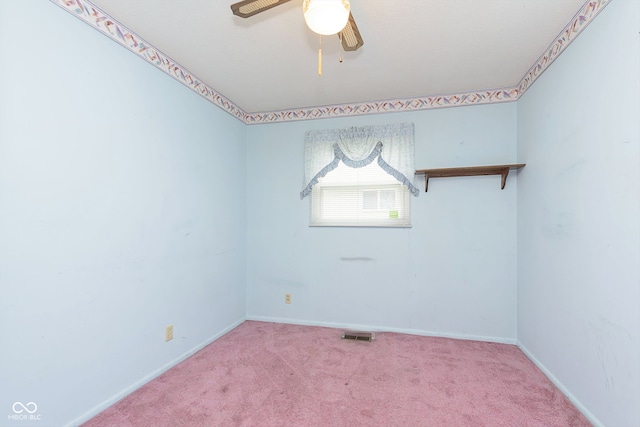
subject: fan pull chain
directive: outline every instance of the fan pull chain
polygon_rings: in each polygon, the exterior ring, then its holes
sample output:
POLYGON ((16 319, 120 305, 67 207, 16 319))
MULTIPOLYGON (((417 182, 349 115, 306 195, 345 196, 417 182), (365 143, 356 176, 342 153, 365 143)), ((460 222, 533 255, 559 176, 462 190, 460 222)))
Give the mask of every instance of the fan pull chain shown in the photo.
POLYGON ((338 34, 340 34, 339 39, 340 45, 340 49, 339 62, 342 63, 343 61, 342 52, 343 54, 343 48, 342 41, 343 37, 343 33, 342 31, 338 34))
POLYGON ((322 37, 320 34, 319 41, 318 60, 318 75, 321 76, 322 76, 322 37))

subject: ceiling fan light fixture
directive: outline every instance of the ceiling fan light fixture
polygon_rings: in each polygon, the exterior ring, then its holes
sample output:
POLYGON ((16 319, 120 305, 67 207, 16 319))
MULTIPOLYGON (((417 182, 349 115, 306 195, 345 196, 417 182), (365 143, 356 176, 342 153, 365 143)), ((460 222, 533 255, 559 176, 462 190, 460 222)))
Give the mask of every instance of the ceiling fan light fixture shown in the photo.
POLYGON ((348 21, 350 13, 350 5, 349 0, 304 0, 303 7, 303 12, 306 24, 314 32, 321 35, 329 35, 336 34, 342 30, 346 25, 348 21))

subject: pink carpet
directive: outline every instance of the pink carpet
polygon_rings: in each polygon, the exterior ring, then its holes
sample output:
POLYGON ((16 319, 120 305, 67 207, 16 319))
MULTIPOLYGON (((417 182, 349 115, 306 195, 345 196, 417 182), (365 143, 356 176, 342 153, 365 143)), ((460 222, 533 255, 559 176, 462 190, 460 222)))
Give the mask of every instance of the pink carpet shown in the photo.
POLYGON ((392 426, 591 426, 567 399, 516 346, 501 344, 378 332, 373 342, 341 340, 341 330, 325 328, 248 321, 87 422, 84 427, 113 426, 392 426))

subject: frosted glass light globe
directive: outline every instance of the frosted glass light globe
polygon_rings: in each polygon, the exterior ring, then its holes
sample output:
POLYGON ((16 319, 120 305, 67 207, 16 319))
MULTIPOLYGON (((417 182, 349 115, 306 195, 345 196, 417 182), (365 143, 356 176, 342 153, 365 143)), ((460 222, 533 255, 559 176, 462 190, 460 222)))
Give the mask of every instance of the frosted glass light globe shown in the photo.
POLYGON ((304 0, 303 7, 303 12, 306 24, 314 32, 321 35, 330 35, 338 33, 346 26, 350 13, 350 4, 348 0, 304 0))

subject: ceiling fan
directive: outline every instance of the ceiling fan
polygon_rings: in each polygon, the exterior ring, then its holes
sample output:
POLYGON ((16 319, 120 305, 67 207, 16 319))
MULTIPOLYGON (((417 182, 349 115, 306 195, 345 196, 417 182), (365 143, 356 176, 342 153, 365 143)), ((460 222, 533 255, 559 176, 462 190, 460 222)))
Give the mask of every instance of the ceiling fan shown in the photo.
MULTIPOLYGON (((308 11, 313 7, 313 3, 335 3, 335 1, 321 0, 303 0, 303 12, 308 25, 313 31, 322 34, 337 34, 340 40, 341 45, 345 51, 354 51, 360 48, 364 43, 354 19, 351 13, 348 0, 344 0, 337 2, 344 4, 348 13, 348 18, 345 26, 340 30, 327 33, 322 33, 315 30, 308 18, 308 11)), ((232 3, 231 8, 234 15, 244 18, 247 18, 287 2, 291 0, 244 0, 233 4, 232 3)))

